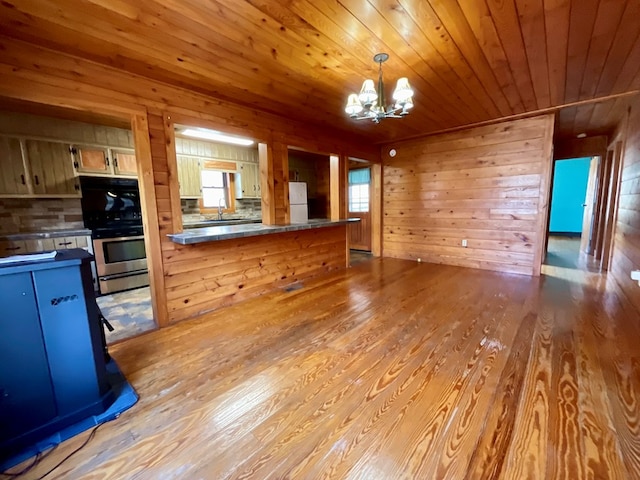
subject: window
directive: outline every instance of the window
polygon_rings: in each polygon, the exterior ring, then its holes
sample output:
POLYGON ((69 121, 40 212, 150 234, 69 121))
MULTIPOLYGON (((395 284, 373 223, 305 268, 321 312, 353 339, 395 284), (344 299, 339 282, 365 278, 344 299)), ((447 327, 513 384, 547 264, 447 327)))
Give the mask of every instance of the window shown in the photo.
POLYGON ((363 169, 349 170, 349 212, 369 212, 369 197, 370 171, 368 167, 363 169))
POLYGON ((229 187, 228 174, 224 172, 216 170, 201 170, 202 192, 202 206, 205 208, 216 208, 220 206, 225 209, 229 209, 229 187))

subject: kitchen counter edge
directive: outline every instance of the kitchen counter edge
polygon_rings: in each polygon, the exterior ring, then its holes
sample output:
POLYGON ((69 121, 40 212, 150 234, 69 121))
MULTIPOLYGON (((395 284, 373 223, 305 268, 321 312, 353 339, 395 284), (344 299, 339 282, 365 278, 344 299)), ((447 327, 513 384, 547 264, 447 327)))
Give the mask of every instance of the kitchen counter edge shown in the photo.
POLYGON ((360 221, 360 219, 354 218, 355 219, 331 220, 326 220, 322 219, 314 220, 310 220, 306 223, 283 225, 271 225, 253 224, 237 225, 219 226, 191 229, 185 232, 173 234, 167 234, 168 238, 175 243, 186 245, 208 242, 225 240, 280 233, 338 226, 360 221))
POLYGON ((5 241, 32 240, 54 238, 73 236, 91 236, 91 230, 85 229, 62 229, 60 230, 53 230, 28 233, 0 234, 0 240, 5 241))

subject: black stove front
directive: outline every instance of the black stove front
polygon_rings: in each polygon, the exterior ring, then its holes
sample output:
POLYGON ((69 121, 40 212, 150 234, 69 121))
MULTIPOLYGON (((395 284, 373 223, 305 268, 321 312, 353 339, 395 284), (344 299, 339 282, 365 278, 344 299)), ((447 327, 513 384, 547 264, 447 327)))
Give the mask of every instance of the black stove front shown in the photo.
POLYGON ((145 286, 149 284, 143 232, 140 198, 136 179, 128 179, 96 177, 81 177, 83 220, 86 228, 90 229, 92 233, 94 252, 100 293, 105 294, 145 286))

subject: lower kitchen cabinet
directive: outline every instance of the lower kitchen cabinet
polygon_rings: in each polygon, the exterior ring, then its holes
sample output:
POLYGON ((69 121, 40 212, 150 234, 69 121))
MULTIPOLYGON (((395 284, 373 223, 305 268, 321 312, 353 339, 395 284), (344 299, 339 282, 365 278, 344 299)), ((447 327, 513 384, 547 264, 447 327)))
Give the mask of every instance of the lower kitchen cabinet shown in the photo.
POLYGON ((26 241, 22 240, 17 240, 15 241, 0 241, 0 257, 5 257, 22 254, 29 253, 27 246, 26 241))
POLYGON ((87 235, 71 236, 59 236, 51 238, 36 238, 24 240, 8 240, 0 241, 0 257, 4 257, 22 254, 43 252, 57 250, 64 250, 74 248, 81 248, 93 254, 91 237, 87 235))

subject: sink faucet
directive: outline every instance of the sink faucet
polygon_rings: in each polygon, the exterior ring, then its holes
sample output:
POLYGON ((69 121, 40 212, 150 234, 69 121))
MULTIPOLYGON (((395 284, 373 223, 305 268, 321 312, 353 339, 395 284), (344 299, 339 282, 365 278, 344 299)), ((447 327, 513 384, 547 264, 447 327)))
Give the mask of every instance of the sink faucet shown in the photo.
POLYGON ((223 198, 219 198, 218 207, 218 220, 222 220, 223 210, 222 204, 223 200, 223 198))

